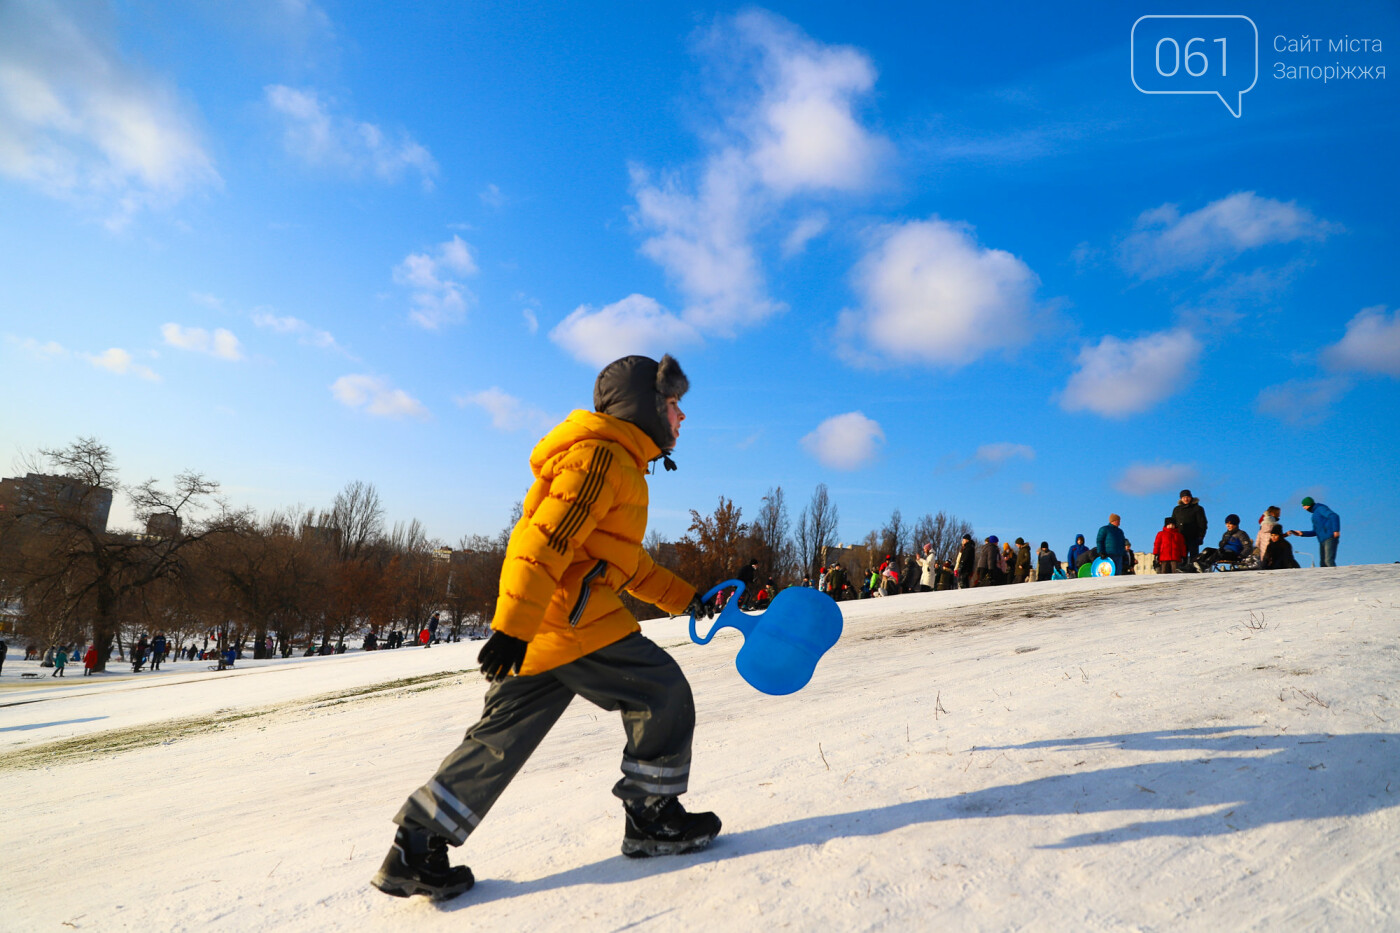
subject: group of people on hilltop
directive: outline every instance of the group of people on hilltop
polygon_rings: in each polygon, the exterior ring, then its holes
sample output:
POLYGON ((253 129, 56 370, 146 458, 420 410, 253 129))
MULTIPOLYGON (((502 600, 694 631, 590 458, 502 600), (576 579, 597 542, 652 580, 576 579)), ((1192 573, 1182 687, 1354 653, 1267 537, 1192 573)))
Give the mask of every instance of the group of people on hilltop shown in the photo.
POLYGON ((1288 537, 1317 537, 1320 547, 1320 567, 1334 567, 1340 534, 1340 520, 1334 510, 1308 496, 1300 504, 1312 517, 1312 530, 1285 530, 1280 521, 1281 509, 1271 505, 1259 518, 1259 533, 1253 538, 1242 529, 1240 516, 1232 513, 1225 518, 1226 529, 1216 547, 1200 550, 1208 525, 1204 509, 1189 490, 1182 490, 1179 504, 1165 521, 1154 542, 1154 566, 1160 573, 1205 572, 1222 563, 1229 563, 1240 569, 1293 569, 1299 566, 1288 537))

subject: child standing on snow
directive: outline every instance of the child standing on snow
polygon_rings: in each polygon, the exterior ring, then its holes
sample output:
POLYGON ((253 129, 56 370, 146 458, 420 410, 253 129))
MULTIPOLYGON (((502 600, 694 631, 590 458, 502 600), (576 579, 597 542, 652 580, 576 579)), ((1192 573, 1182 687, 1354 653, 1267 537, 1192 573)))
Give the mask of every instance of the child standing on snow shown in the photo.
POLYGON ((633 857, 682 853, 705 847, 722 828, 714 813, 688 813, 676 798, 687 790, 695 710, 689 684, 671 656, 645 637, 618 597, 622 589, 671 613, 709 614, 691 585, 654 563, 642 546, 648 513, 647 463, 665 457, 667 469, 684 415, 678 405, 689 384, 676 360, 629 356, 606 366, 594 385, 594 412, 575 410, 537 445, 530 458, 535 478, 507 547, 492 635, 479 654, 482 673, 491 683, 481 718, 428 782, 410 796, 394 818, 400 829, 372 885, 387 894, 445 899, 464 893, 475 883, 470 868, 450 865, 446 848, 465 841, 577 694, 606 710, 620 710, 627 735, 615 795, 623 801, 626 821, 622 852, 633 857))

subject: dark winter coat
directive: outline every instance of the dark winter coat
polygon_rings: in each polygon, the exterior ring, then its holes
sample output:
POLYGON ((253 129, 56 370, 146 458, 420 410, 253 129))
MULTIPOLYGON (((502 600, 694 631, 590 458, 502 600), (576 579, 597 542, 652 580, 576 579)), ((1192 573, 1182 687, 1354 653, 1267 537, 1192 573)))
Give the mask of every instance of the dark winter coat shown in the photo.
POLYGON ((1096 546, 1099 556, 1115 558, 1121 566, 1122 561, 1126 556, 1126 537, 1120 528, 1110 523, 1101 527, 1097 533, 1096 546))
POLYGON ((999 551, 997 545, 986 541, 977 551, 976 566, 977 571, 999 570, 999 551))
POLYGON ((970 577, 975 569, 976 555, 976 548, 973 542, 969 540, 963 542, 959 550, 957 568, 958 575, 965 577, 970 577))
POLYGON ((1043 581, 1051 579, 1058 564, 1057 558, 1055 554, 1052 550, 1046 549, 1037 552, 1037 574, 1038 580, 1043 581))
POLYGON ((1208 523, 1205 511, 1199 503, 1199 499, 1193 498, 1188 505, 1179 504, 1173 509, 1172 517, 1176 522, 1179 530, 1189 546, 1194 544, 1198 546, 1205 539, 1208 523))
POLYGON ((1227 530, 1219 542, 1218 550, 1222 556, 1239 557, 1246 556, 1252 553, 1254 546, 1253 540, 1241 529, 1237 527, 1234 532, 1227 530))
POLYGON ((1286 537, 1280 536, 1279 541, 1272 541, 1266 551, 1260 568, 1266 570, 1279 569, 1297 569, 1299 565, 1293 553, 1293 549, 1286 537))

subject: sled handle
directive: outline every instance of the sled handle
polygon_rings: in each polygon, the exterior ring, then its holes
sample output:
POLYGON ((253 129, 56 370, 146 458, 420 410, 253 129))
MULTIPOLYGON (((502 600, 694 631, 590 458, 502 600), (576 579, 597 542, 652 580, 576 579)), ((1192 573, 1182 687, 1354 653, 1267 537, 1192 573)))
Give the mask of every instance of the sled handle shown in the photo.
POLYGON ((737 589, 716 618, 708 634, 702 640, 697 631, 697 618, 692 613, 688 629, 693 642, 700 645, 707 645, 721 628, 730 627, 738 629, 747 636, 752 626, 751 620, 738 609, 739 602, 745 590, 745 585, 742 581, 731 579, 722 582, 714 586, 701 597, 702 601, 708 603, 721 590, 733 586, 737 589))

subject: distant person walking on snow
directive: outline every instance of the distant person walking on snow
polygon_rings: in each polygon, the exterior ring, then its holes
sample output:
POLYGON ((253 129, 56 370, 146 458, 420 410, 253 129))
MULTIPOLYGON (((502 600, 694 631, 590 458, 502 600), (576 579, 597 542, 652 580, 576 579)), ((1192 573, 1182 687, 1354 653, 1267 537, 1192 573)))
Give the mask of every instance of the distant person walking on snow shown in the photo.
POLYGON ((90 676, 97 667, 98 657, 97 651, 95 646, 89 646, 84 656, 84 676, 90 676))
POLYGON ((393 819, 399 827, 390 850, 371 885, 392 896, 456 897, 474 885, 471 870, 449 864, 447 847, 464 843, 577 694, 605 710, 620 711, 627 738, 613 794, 623 801, 625 822, 622 852, 631 857, 678 854, 704 848, 721 830, 714 813, 688 813, 677 798, 687 791, 695 716, 691 690, 677 662, 644 635, 618 595, 624 590, 671 613, 711 614, 693 586, 654 562, 643 547, 647 521, 647 464, 661 459, 673 470, 670 456, 685 417, 678 404, 690 385, 676 360, 629 356, 607 365, 595 380, 594 411, 575 410, 536 445, 530 461, 534 479, 506 548, 492 635, 478 656, 482 674, 491 682, 482 716, 428 782, 410 796, 393 819))
POLYGON ((1301 503, 1302 507, 1312 515, 1312 530, 1308 531, 1291 530, 1286 533, 1291 536, 1314 537, 1318 539, 1320 551, 1320 567, 1336 567, 1336 555, 1340 534, 1340 517, 1324 504, 1315 502, 1312 497, 1305 497, 1301 503))
POLYGON ((54 670, 50 677, 59 677, 64 676, 64 669, 68 660, 68 653, 65 647, 60 646, 55 652, 53 658, 54 670))

